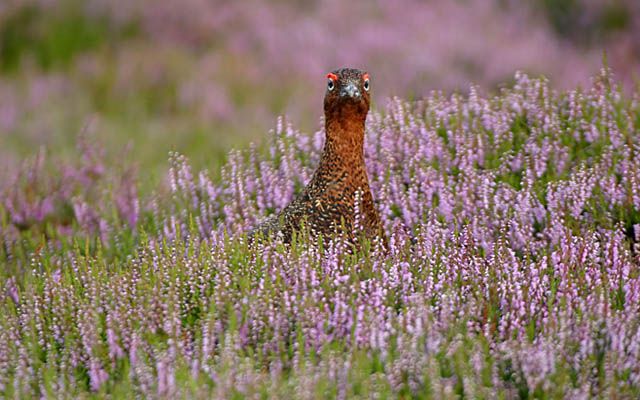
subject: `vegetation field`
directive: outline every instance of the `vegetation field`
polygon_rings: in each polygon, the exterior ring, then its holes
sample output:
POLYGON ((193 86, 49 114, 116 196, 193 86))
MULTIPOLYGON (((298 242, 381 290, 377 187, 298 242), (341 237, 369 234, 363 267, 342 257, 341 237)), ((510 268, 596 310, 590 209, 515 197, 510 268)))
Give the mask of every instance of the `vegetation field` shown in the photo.
POLYGON ((192 168, 186 155, 171 154, 166 186, 140 195, 136 175, 123 163, 107 165, 94 145, 80 142, 80 160, 73 164, 43 153, 27 162, 2 191, 1 219, 0 364, 0 396, 7 398, 51 397, 236 398, 637 398, 640 394, 640 108, 638 93, 623 96, 605 68, 586 90, 554 91, 545 80, 517 73, 514 84, 489 97, 472 87, 466 96, 435 93, 418 103, 395 99, 368 117, 365 150, 371 186, 391 243, 388 254, 369 242, 354 254, 339 240, 312 240, 302 235, 290 246, 274 241, 250 249, 242 234, 261 219, 283 207, 308 180, 319 158, 324 133, 302 134, 280 119, 266 147, 231 151, 218 179, 192 168))
POLYGON ((299 398, 640 399, 640 3, 636 0, 483 0, 445 1, 243 0, 0 0, 0 399, 61 398, 200 398, 299 398), (355 253, 337 238, 312 239, 301 233, 290 246, 276 241, 249 248, 244 232, 285 206, 302 188, 316 168, 323 144, 322 99, 327 71, 346 66, 366 69, 371 76, 373 107, 367 121, 365 152, 371 188, 389 240, 388 253, 366 240, 355 253))

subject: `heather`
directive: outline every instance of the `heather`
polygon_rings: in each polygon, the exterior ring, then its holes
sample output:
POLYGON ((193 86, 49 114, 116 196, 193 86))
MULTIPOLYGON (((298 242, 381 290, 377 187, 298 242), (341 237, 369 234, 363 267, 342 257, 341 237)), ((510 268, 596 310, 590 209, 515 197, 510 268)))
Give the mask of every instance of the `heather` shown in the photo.
POLYGON ((301 233, 290 246, 273 240, 250 248, 242 233, 261 219, 282 208, 303 186, 314 170, 323 144, 323 130, 307 135, 280 118, 267 143, 230 152, 221 172, 194 169, 187 155, 171 153, 164 183, 149 191, 138 190, 146 176, 124 155, 117 164, 102 153, 99 144, 79 139, 75 163, 44 150, 22 164, 2 186, 0 209, 2 276, 0 296, 0 394, 4 397, 82 398, 96 396, 163 398, 350 398, 354 397, 481 398, 636 398, 640 393, 640 222, 640 106, 638 94, 624 95, 606 68, 585 89, 555 90, 547 80, 517 73, 512 83, 493 95, 473 86, 463 94, 432 93, 419 102, 393 98, 368 116, 365 150, 371 184, 390 242, 389 252, 365 240, 355 252, 338 238, 314 240, 301 233))

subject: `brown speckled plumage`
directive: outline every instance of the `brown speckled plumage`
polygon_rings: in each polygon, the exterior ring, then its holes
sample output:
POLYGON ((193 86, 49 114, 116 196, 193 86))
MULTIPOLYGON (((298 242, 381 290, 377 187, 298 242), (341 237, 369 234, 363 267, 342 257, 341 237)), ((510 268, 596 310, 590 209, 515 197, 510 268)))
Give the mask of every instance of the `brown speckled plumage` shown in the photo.
POLYGON ((302 192, 278 214, 269 218, 253 229, 250 236, 260 233, 264 236, 281 233, 285 242, 290 242, 293 231, 299 230, 303 222, 313 235, 331 236, 337 232, 345 234, 352 239, 356 224, 356 194, 359 190, 361 201, 360 224, 365 235, 370 238, 379 237, 386 246, 386 239, 380 219, 375 207, 366 172, 363 149, 366 118, 370 105, 368 74, 357 69, 343 68, 328 74, 328 83, 324 101, 326 140, 319 165, 311 180, 302 192))

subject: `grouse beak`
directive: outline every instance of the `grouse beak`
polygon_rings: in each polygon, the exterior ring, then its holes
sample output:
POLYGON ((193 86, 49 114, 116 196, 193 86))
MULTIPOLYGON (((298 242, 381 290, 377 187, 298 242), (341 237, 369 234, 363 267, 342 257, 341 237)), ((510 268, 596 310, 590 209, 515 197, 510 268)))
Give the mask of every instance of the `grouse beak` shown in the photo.
POLYGON ((341 88, 340 93, 340 97, 344 97, 359 98, 360 96, 360 92, 357 86, 352 82, 350 82, 341 88))

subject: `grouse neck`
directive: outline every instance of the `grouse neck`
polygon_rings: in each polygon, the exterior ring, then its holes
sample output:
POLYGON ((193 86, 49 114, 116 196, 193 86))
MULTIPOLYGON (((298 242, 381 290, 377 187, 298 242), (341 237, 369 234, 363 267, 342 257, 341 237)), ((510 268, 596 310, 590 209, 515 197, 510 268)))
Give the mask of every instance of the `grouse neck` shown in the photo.
POLYGON ((364 138, 365 124, 364 120, 344 119, 338 119, 334 118, 326 120, 325 128, 326 134, 325 144, 321 162, 326 161, 342 164, 346 167, 351 168, 364 167, 364 138))

